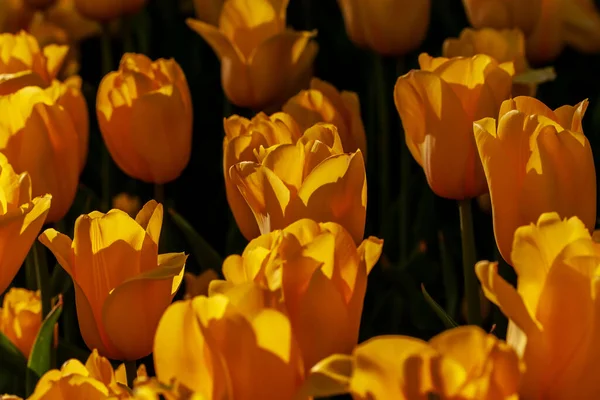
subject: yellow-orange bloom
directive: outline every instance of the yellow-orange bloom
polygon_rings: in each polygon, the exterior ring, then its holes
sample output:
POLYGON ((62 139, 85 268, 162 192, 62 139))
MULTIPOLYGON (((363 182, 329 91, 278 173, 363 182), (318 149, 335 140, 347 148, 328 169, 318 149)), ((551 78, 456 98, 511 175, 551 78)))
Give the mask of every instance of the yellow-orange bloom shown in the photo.
POLYGON ((373 237, 366 239, 357 247, 348 232, 342 226, 331 222, 319 223, 305 218, 293 223, 282 230, 263 235, 250 242, 242 254, 229 256, 223 264, 223 271, 226 281, 213 281, 210 286, 209 294, 221 293, 234 297, 238 296, 242 286, 250 282, 260 285, 264 291, 264 303, 288 314, 302 353, 305 367, 309 368, 323 358, 335 353, 350 353, 357 342, 360 322, 368 274, 379 259, 384 241, 373 237))
POLYGON ((350 393, 354 399, 386 400, 391 399, 405 400, 418 399, 460 400, 516 400, 521 374, 521 367, 518 356, 509 345, 475 326, 463 326, 443 332, 427 342, 407 336, 379 336, 360 344, 351 355, 333 355, 313 367, 304 389, 307 393, 317 396, 331 396, 337 394, 350 393))
POLYGON ((175 60, 160 59, 153 62, 143 54, 126 53, 122 57, 118 71, 111 72, 102 79, 98 90, 96 107, 98 120, 101 132, 107 147, 116 164, 129 176, 147 182, 160 184, 175 180, 187 165, 191 150, 193 113, 190 93, 185 75, 175 60))
POLYGON ((125 15, 137 13, 139 11, 145 6, 147 0, 97 0, 93 1, 83 0, 74 0, 75 7, 80 14, 86 18, 102 22, 107 22, 125 15))
POLYGON ((561 219, 556 212, 542 214, 537 222, 519 228, 515 233, 512 254, 513 265, 518 276, 516 289, 498 275, 497 264, 483 261, 476 264, 476 271, 487 297, 498 306, 510 320, 507 341, 519 354, 526 364, 526 370, 520 392, 522 399, 565 399, 574 398, 591 399, 600 397, 600 381, 595 378, 600 367, 600 345, 597 340, 600 330, 600 309, 598 279, 600 271, 600 248, 593 242, 585 225, 576 217, 561 219))
POLYGON ((8 287, 20 268, 28 252, 35 240, 45 221, 51 205, 51 195, 46 194, 41 197, 32 198, 31 178, 27 173, 16 174, 4 155, 0 153, 0 294, 4 292, 8 287))
POLYGON ((511 264, 510 257, 514 234, 518 227, 537 221, 541 213, 555 211, 563 217, 579 216, 591 232, 594 228, 596 215, 596 178, 593 158, 590 145, 582 130, 582 119, 588 104, 586 100, 574 106, 563 106, 553 111, 538 100, 528 97, 518 97, 502 103, 497 120, 493 118, 485 118, 474 124, 476 142, 490 190, 495 236, 499 250, 505 260, 511 264))
POLYGON ((16 172, 27 171, 31 178, 33 196, 38 197, 50 193, 52 197, 52 205, 47 218, 47 222, 55 222, 63 218, 73 202, 77 190, 80 164, 79 136, 75 130, 72 118, 66 110, 60 105, 51 88, 45 90, 38 87, 25 87, 12 94, 0 97, 0 107, 7 115, 11 115, 11 119, 0 119, 0 149, 6 156, 16 172))
POLYGON ((20 288, 11 288, 4 296, 2 307, 0 309, 0 331, 28 358, 42 322, 42 315, 40 293, 20 288))
POLYGON ((353 153, 344 153, 337 130, 333 125, 320 123, 308 129, 295 144, 281 144, 265 148, 261 146, 256 153, 257 162, 248 161, 235 164, 229 170, 229 177, 236 186, 250 208, 261 233, 267 233, 277 229, 281 229, 300 218, 308 218, 321 222, 333 221, 342 225, 350 232, 356 243, 361 243, 364 234, 367 200, 367 187, 364 161, 360 149, 353 153))
POLYGON ((487 186, 473 136, 473 122, 481 118, 495 116, 503 100, 510 97, 514 69, 512 63, 499 63, 489 56, 481 54, 470 58, 434 58, 422 53, 419 57, 420 70, 414 70, 398 78, 394 91, 395 104, 405 131, 406 144, 414 158, 424 170, 429 186, 439 196, 457 200, 475 197, 487 192, 487 186))
POLYGON ((237 303, 221 294, 210 297, 198 296, 191 300, 176 302, 165 311, 157 329, 153 352, 156 372, 160 381, 185 387, 206 399, 272 399, 291 400, 302 381, 304 372, 299 350, 294 338, 290 322, 284 314, 275 310, 256 307, 250 299, 241 297, 237 303))
POLYGON ((417 1, 407 0, 364 1, 360 0, 338 0, 344 19, 346 31, 349 37, 357 46, 369 48, 379 53, 387 55, 403 55, 417 48, 425 37, 429 26, 431 2, 430 0, 421 0, 417 1))
POLYGON ((333 85, 314 77, 310 84, 310 89, 302 91, 288 100, 282 108, 283 112, 290 114, 299 125, 302 132, 319 122, 331 123, 337 127, 345 152, 353 152, 359 149, 366 155, 366 141, 365 130, 361 116, 359 99, 357 93, 346 91, 339 92, 333 85))
POLYGON ((60 265, 73 279, 80 330, 84 340, 90 349, 97 348, 101 355, 114 359, 125 360, 136 360, 149 354, 152 350, 152 342, 156 327, 163 312, 171 302, 182 280, 186 255, 182 253, 158 254, 158 243, 162 225, 163 207, 152 200, 145 205, 134 220, 123 211, 114 209, 105 214, 96 211, 79 217, 75 224, 73 240, 53 229, 48 229, 40 235, 39 240, 52 251, 60 265))
POLYGON ((53 6, 46 10, 40 22, 46 25, 54 27, 64 33, 61 34, 66 36, 65 40, 71 43, 75 43, 94 35, 99 35, 101 32, 101 25, 97 22, 83 17, 77 10, 75 6, 75 0, 57 0, 53 6))
POLYGON ((260 235, 260 231, 251 210, 235 184, 230 178, 229 172, 233 165, 247 161, 257 162, 258 151, 261 146, 265 148, 281 144, 295 144, 302 134, 292 117, 284 113, 275 113, 269 117, 265 114, 260 112, 250 120, 236 115, 224 119, 224 127, 225 135, 223 143, 223 167, 226 191, 228 202, 241 233, 249 240, 260 235))
POLYGON ((218 279, 218 275, 213 269, 208 269, 197 275, 187 272, 184 274, 184 278, 185 292, 184 299, 190 299, 197 296, 204 295, 204 296, 208 295, 208 291, 210 282, 218 279))
POLYGON ((488 27, 497 29, 510 28, 518 28, 526 34, 532 33, 542 12, 543 5, 548 2, 544 0, 463 0, 467 16, 472 26, 476 28, 481 28, 488 27))
POLYGON ((225 0, 193 0, 193 4, 197 19, 199 20, 218 27, 219 19, 225 0))
POLYGON ((286 12, 289 0, 253 0, 251 4, 246 0, 225 0, 220 14, 218 28, 206 22, 191 19, 187 19, 188 26, 201 35, 213 49, 221 62, 221 79, 224 92, 231 102, 242 107, 248 107, 259 110, 284 101, 299 89, 312 73, 312 64, 317 52, 318 46, 312 39, 317 32, 298 32, 286 28, 286 12))

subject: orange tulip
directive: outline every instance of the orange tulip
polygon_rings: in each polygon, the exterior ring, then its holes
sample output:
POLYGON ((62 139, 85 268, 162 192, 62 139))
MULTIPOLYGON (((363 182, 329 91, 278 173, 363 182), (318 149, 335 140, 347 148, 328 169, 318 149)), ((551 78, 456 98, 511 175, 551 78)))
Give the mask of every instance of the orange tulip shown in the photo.
POLYGON ((0 32, 15 33, 23 29, 26 29, 34 15, 34 11, 27 7, 23 1, 24 0, 2 0, 0 3, 0 32))
POLYGON ((41 197, 32 198, 31 178, 27 173, 16 174, 5 156, 0 153, 0 295, 7 289, 20 268, 45 221, 51 205, 51 195, 46 194, 41 197))
POLYGON ((93 1, 85 0, 75 0, 74 3, 77 10, 81 15, 89 19, 102 22, 106 22, 120 17, 124 15, 133 14, 138 12, 146 5, 146 0, 97 0, 93 1))
POLYGON ((473 122, 481 118, 496 115, 502 101, 510 96, 514 68, 511 63, 499 63, 489 56, 481 54, 470 58, 434 58, 422 53, 419 57, 420 70, 414 70, 398 78, 394 91, 395 104, 405 131, 406 144, 417 163, 423 167, 429 186, 436 194, 442 197, 460 200, 474 197, 486 193, 487 187, 481 163, 478 157, 472 130, 473 122))
POLYGON ((49 89, 45 90, 38 87, 26 87, 10 95, 0 97, 0 109, 13 117, 8 120, 0 120, 0 149, 6 156, 16 172, 27 171, 31 177, 33 196, 37 197, 48 193, 52 194, 52 205, 48 214, 47 222, 55 222, 63 218, 72 204, 77 190, 80 164, 79 145, 79 138, 69 114, 57 101, 49 89))
POLYGON ((585 223, 589 230, 593 230, 596 220, 596 178, 592 153, 589 143, 582 130, 582 119, 588 104, 585 100, 575 106, 563 106, 553 111, 538 100, 528 97, 519 97, 503 102, 497 119, 488 118, 475 122, 474 127, 476 143, 490 190, 495 236, 499 251, 505 260, 512 265, 511 254, 514 234, 518 227, 537 221, 540 215, 546 212, 556 211, 563 217, 577 216, 585 223))
POLYGON ((221 80, 225 94, 232 103, 242 107, 248 107, 259 110, 282 102, 299 89, 312 73, 311 69, 318 47, 311 39, 315 36, 315 32, 297 32, 286 28, 286 11, 289 0, 253 0, 252 5, 245 0, 225 0, 220 14, 218 28, 206 22, 191 19, 187 19, 188 26, 201 35, 213 49, 221 62, 221 80))
POLYGON ((261 236, 250 242, 242 254, 229 256, 223 264, 223 271, 226 281, 213 281, 209 287, 209 294, 220 293, 230 296, 237 296, 242 286, 250 282, 260 285, 265 292, 264 299, 265 306, 273 306, 289 315, 293 330, 302 351, 305 368, 309 368, 323 358, 334 353, 350 353, 357 342, 359 327, 368 274, 379 259, 384 241, 373 237, 366 239, 357 247, 348 232, 340 225, 329 222, 320 224, 306 218, 293 223, 282 230, 261 236))
POLYGON ((2 307, 0 309, 0 331, 28 358, 37 335, 42 323, 42 315, 40 293, 18 288, 11 288, 4 296, 2 307))
POLYGON ((79 217, 75 224, 73 240, 53 229, 48 229, 39 236, 40 241, 52 251, 60 265, 73 278, 79 324, 83 338, 90 349, 97 348, 100 354, 113 359, 126 360, 136 360, 151 353, 153 337, 160 317, 172 300, 182 280, 186 255, 182 253, 158 254, 158 244, 162 223, 162 205, 150 200, 142 209, 135 220, 122 211, 113 209, 106 214, 96 211, 79 217))
POLYGON ((224 4, 224 0, 193 0, 193 4, 196 15, 198 20, 202 21, 215 26, 218 26, 219 22, 219 17, 224 4))
POLYGON ((65 35, 65 42, 73 44, 87 38, 101 33, 101 25, 97 22, 83 17, 77 10, 75 6, 75 0, 57 0, 53 6, 46 10, 39 22, 60 31, 59 35, 65 35))
POLYGON ((190 93, 185 76, 179 65, 173 60, 160 59, 154 62, 142 54, 127 53, 122 56, 118 71, 111 72, 102 79, 98 90, 96 108, 100 129, 107 147, 116 164, 129 176, 147 182, 162 184, 176 179, 187 165, 190 157, 192 134, 192 106, 190 93))
POLYGON ((347 91, 338 92, 337 88, 326 82, 313 77, 310 84, 310 89, 302 91, 287 101, 282 109, 286 113, 290 114, 299 125, 302 132, 319 122, 331 123, 337 127, 344 150, 348 152, 353 152, 360 149, 366 155, 366 142, 365 131, 361 116, 359 99, 356 93, 347 91))
POLYGON ((379 53, 387 55, 403 55, 417 48, 425 37, 429 25, 431 1, 427 0, 412 1, 408 0, 380 0, 374 1, 352 0, 338 0, 344 19, 347 34, 354 43, 361 47, 367 47, 379 53))
POLYGON ((532 33, 542 12, 543 6, 546 0, 463 0, 467 16, 472 26, 476 28, 481 28, 488 27, 497 29, 510 28, 518 28, 526 34, 532 33))

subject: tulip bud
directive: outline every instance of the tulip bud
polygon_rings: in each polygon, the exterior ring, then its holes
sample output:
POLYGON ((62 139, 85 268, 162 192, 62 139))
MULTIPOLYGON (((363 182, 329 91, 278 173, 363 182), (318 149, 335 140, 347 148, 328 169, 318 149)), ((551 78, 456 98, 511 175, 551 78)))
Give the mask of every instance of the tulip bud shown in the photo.
POLYGON ((224 4, 225 0, 193 0, 193 4, 197 19, 201 21, 205 22, 214 26, 218 26, 219 22, 219 17, 224 4))
POLYGON ((42 315, 40 295, 39 291, 35 292, 19 288, 11 288, 4 296, 2 308, 0 308, 0 331, 28 358, 42 322, 42 315))
POLYGON ((586 99, 575 106, 563 106, 553 111, 538 100, 528 97, 517 97, 503 103, 497 119, 487 118, 475 122, 474 129, 476 142, 489 187, 496 241, 502 257, 512 266, 511 253, 514 234, 518 227, 534 222, 545 212, 556 211, 562 217, 578 216, 591 232, 594 228, 596 217, 596 180, 593 157, 590 145, 582 130, 582 119, 588 104, 586 99))
POLYGON ((182 253, 157 254, 163 214, 162 205, 150 200, 133 220, 124 212, 114 209, 105 214, 96 211, 79 217, 75 224, 73 240, 53 229, 48 229, 40 235, 39 240, 52 251, 60 265, 73 279, 79 324, 83 339, 90 349, 98 349, 100 354, 112 359, 123 360, 136 360, 151 353, 153 337, 160 317, 172 300, 182 280, 187 256, 182 253))
POLYGON ((518 28, 527 35, 533 31, 542 13, 542 2, 544 7, 549 6, 549 3, 555 3, 555 1, 545 2, 541 0, 463 0, 467 16, 472 26, 476 28, 481 28, 488 27, 497 29, 510 28, 518 28))
POLYGON ((87 18, 101 22, 107 22, 125 15, 138 13, 145 5, 147 0, 96 0, 92 1, 86 0, 74 0, 74 3, 77 10, 81 15, 87 18))
POLYGON ((109 152, 118 167, 131 177, 150 183, 163 184, 176 179, 187 165, 190 157, 193 113, 190 93, 185 76, 179 65, 173 60, 160 59, 153 62, 145 56, 140 54, 127 53, 122 57, 118 71, 111 72, 102 79, 98 90, 96 108, 100 129, 109 152))

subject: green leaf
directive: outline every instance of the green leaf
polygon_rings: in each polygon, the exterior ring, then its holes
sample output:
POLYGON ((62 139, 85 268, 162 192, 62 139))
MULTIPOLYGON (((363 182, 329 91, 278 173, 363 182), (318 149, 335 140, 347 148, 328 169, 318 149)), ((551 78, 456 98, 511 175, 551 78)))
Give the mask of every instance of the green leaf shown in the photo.
POLYGON ((170 208, 168 211, 177 227, 181 230, 192 249, 192 254, 202 270, 211 269, 216 271, 220 271, 222 267, 223 259, 209 243, 205 241, 203 237, 192 227, 190 223, 174 210, 170 208))
POLYGON ((18 371, 22 373, 26 372, 27 363, 27 359, 15 345, 0 331, 0 360, 2 360, 2 367, 8 367, 14 371, 18 371))
POLYGON ((52 355, 54 338, 55 326, 62 311, 62 299, 59 298, 59 302, 54 307, 44 320, 34 342, 27 365, 28 369, 26 377, 26 391, 28 397, 33 392, 40 377, 52 368, 52 355))
POLYGON ((426 290, 423 284, 421 286, 421 290, 424 296, 426 301, 441 320, 446 328, 449 329, 454 328, 459 326, 444 310, 429 294, 426 290))

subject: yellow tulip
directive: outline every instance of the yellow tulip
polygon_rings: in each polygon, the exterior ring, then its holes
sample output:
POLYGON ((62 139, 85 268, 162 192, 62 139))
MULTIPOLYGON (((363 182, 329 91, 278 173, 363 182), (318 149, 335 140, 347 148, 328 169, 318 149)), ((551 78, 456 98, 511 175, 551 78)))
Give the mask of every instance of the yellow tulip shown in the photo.
POLYGON ((4 292, 8 287, 20 268, 28 252, 35 240, 45 221, 51 206, 51 195, 46 194, 40 197, 32 198, 31 178, 27 173, 16 174, 4 155, 0 153, 0 294, 4 292))
POLYGON ((218 26, 219 22, 219 18, 224 4, 224 0, 193 0, 193 4, 197 19, 201 21, 205 22, 214 26, 218 26))
POLYGON ((259 110, 286 100, 289 96, 296 92, 312 73, 312 64, 318 49, 317 44, 311 40, 317 32, 298 32, 286 28, 286 11, 289 0, 253 0, 251 5, 247 0, 225 0, 219 18, 219 22, 217 27, 205 22, 192 19, 187 20, 188 26, 201 35, 213 49, 221 62, 221 79, 224 92, 231 102, 241 107, 248 107, 259 110))
POLYGON ((0 2, 0 32, 15 33, 23 29, 26 29, 34 14, 34 10, 32 10, 24 4, 23 0, 4 0, 0 2))
POLYGON ((359 99, 356 93, 347 91, 339 92, 333 85, 314 77, 310 84, 310 89, 302 91, 287 101, 283 107, 283 112, 290 114, 299 125, 302 132, 319 122, 331 123, 337 127, 344 150, 348 152, 353 152, 359 149, 366 155, 366 142, 365 131, 361 116, 359 99))
POLYGON ((125 389, 121 386, 116 378, 115 372, 107 359, 99 355, 98 351, 94 349, 88 358, 85 365, 73 358, 64 363, 60 370, 54 369, 47 372, 40 378, 33 393, 27 400, 55 400, 88 399, 92 400, 126 398, 130 397, 125 389))
POLYGON ((199 275, 195 275, 191 273, 186 272, 184 275, 185 287, 185 292, 184 299, 190 299, 197 296, 202 295, 208 295, 208 290, 210 282, 219 278, 217 274, 213 269, 209 269, 204 271, 199 275))
POLYGON ((483 194, 488 190, 473 136, 473 122, 479 119, 497 115, 502 101, 510 96, 512 80, 514 69, 512 63, 499 63, 489 56, 481 54, 470 58, 433 58, 426 54, 419 55, 420 70, 414 70, 398 78, 394 91, 395 103, 405 131, 406 144, 414 158, 423 169, 430 187, 439 196, 458 200, 470 198, 483 194))
POLYGON ((568 399, 572 398, 591 399, 600 397, 600 382, 596 378, 600 365, 600 347, 597 338, 600 333, 600 304, 598 296, 598 277, 600 270, 600 248, 593 241, 584 223, 576 217, 561 219, 556 212, 542 214, 536 223, 519 227, 515 233, 512 253, 513 265, 518 277, 516 289, 499 276, 496 263, 481 261, 476 266, 476 271, 487 297, 498 306, 510 320, 507 341, 519 354, 527 365, 520 394, 522 399, 568 399))
POLYGON ((229 176, 232 182, 238 189, 253 213, 260 232, 265 233, 280 229, 301 218, 310 218, 320 222, 332 221, 341 224, 350 232, 356 243, 361 243, 364 233, 367 199, 367 188, 364 161, 360 149, 353 153, 344 153, 336 127, 330 124, 317 124, 307 130, 296 144, 282 144, 259 149, 256 156, 258 162, 240 162, 229 168, 229 176))
POLYGON ((295 144, 302 135, 297 124, 288 114, 276 113, 269 117, 261 112, 250 120, 236 115, 224 119, 224 127, 225 135, 223 145, 223 167, 227 199, 241 233, 249 240, 261 235, 252 211, 230 177, 229 172, 233 165, 241 162, 250 161, 257 162, 257 152, 261 146, 266 148, 281 144, 295 144))
POLYGON ((11 119, 0 119, 0 149, 6 156, 17 173, 28 171, 31 178, 33 196, 40 196, 50 193, 52 197, 52 204, 46 222, 55 222, 63 218, 73 202, 77 190, 80 164, 79 145, 79 136, 75 130, 72 118, 55 97, 51 88, 45 90, 38 87, 26 87, 10 95, 0 97, 0 107, 7 115, 11 115, 11 119))
POLYGON ((150 183, 162 184, 176 179, 187 165, 190 157, 193 113, 190 93, 185 75, 176 61, 163 59, 153 61, 141 54, 126 53, 122 57, 118 71, 111 72, 102 79, 98 90, 96 107, 98 120, 101 132, 107 147, 116 164, 129 176, 150 183))
POLYGON ((481 28, 488 27, 497 29, 510 28, 518 28, 526 34, 530 34, 534 29, 541 14, 544 7, 547 6, 548 0, 463 0, 467 16, 472 26, 476 28, 481 28))
POLYGON ((78 42, 87 38, 101 33, 101 25, 97 22, 83 17, 77 10, 75 6, 75 0, 57 0, 55 4, 44 12, 42 20, 46 23, 54 26, 64 32, 69 43, 78 42))
POLYGON ((373 1, 351 0, 338 0, 343 16, 347 33, 352 42, 361 47, 366 47, 382 54, 389 55, 403 55, 417 48, 425 37, 429 26, 431 1, 427 0, 414 1, 408 0, 382 0, 373 1))
POLYGON ((176 302, 166 310, 158 326, 154 343, 154 360, 157 377, 162 382, 182 386, 207 399, 292 399, 303 378, 303 365, 288 318, 277 310, 256 308, 242 297, 237 304, 221 294, 210 297, 198 296, 191 300, 176 302))
POLYGON ((348 232, 342 226, 331 222, 319 223, 305 218, 293 223, 282 230, 261 236, 250 242, 242 254, 229 256, 223 264, 223 271, 226 281, 212 281, 208 293, 222 293, 232 297, 238 293, 240 285, 250 282, 258 284, 265 290, 265 304, 270 305, 288 314, 303 355, 304 364, 307 369, 325 357, 335 353, 350 353, 357 342, 360 320, 368 275, 381 253, 383 241, 374 237, 367 238, 357 247, 348 232))
POLYGON ((304 389, 308 393, 317 396, 328 396, 350 392, 354 400, 423 399, 456 400, 516 400, 521 376, 521 367, 518 356, 510 346, 476 326, 464 326, 445 331, 426 342, 412 337, 391 335, 375 337, 359 345, 351 355, 333 355, 313 367, 304 389))
POLYGON ((80 330, 84 340, 90 349, 97 348, 100 354, 109 358, 123 360, 135 360, 148 355, 152 350, 152 339, 160 317, 172 300, 182 280, 186 255, 182 253, 158 254, 158 243, 162 225, 163 207, 152 200, 145 205, 134 220, 122 211, 113 209, 106 214, 96 211, 79 217, 75 223, 73 240, 53 229, 48 229, 39 236, 40 241, 52 251, 60 265, 73 279, 80 330))
POLYGON ((30 352, 39 330, 42 322, 42 315, 40 293, 20 288, 11 288, 4 296, 2 307, 0 309, 0 330, 23 354, 28 359, 30 352))
POLYGON ((594 229, 596 214, 596 180, 593 157, 590 145, 582 130, 582 119, 588 104, 586 99, 575 106, 563 106, 553 111, 538 100, 528 97, 519 97, 503 102, 497 121, 493 118, 486 118, 474 123, 475 138, 490 190, 495 236, 500 253, 507 262, 511 263, 510 257, 514 234, 518 227, 537 221, 538 217, 545 212, 556 211, 563 217, 578 216, 586 225, 590 231, 594 229))
POLYGON ((74 0, 74 3, 77 10, 81 15, 89 19, 101 22, 107 22, 125 15, 138 13, 145 5, 147 0, 97 0, 93 1, 83 0, 74 0))

